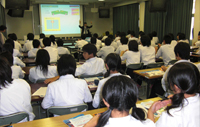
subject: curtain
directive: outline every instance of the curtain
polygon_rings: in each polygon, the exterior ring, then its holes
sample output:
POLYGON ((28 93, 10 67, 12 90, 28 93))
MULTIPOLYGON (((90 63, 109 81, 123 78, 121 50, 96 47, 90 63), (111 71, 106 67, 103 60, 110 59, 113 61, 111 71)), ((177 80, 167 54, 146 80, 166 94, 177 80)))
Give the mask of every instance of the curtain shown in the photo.
POLYGON ((137 4, 132 4, 124 6, 116 7, 113 8, 113 31, 114 35, 117 31, 123 32, 127 32, 129 30, 134 31, 136 35, 137 36, 138 36, 139 30, 139 3, 135 3, 137 4))
MULTIPOLYGON (((6 26, 5 12, 5 8, 0 4, 0 25, 5 25, 6 26)), ((4 36, 7 37, 7 33, 5 32, 3 32, 4 36)))

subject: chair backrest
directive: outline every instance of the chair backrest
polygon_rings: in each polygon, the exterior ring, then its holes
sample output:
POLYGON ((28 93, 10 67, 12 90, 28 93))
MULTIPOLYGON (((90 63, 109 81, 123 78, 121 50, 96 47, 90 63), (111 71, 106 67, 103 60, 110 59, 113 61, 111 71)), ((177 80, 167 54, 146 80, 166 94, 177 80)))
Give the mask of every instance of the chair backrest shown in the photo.
POLYGON ((128 68, 134 70, 142 69, 143 68, 143 64, 145 63, 139 63, 135 64, 130 64, 126 67, 126 71, 124 72, 126 72, 128 68))
POLYGON ((169 61, 168 65, 172 65, 178 61, 179 60, 173 60, 169 61))
POLYGON ((49 117, 49 113, 50 113, 57 115, 62 115, 74 113, 81 112, 85 110, 85 112, 88 108, 87 104, 79 104, 81 105, 66 106, 54 106, 47 109, 47 117, 49 117))
POLYGON ((146 68, 157 68, 162 66, 163 64, 164 66, 164 62, 158 62, 156 63, 151 63, 146 66, 146 68))
POLYGON ((12 124, 10 123, 14 124, 12 123, 17 123, 26 118, 27 118, 27 121, 29 121, 29 114, 25 112, 19 112, 17 113, 12 114, 5 116, 0 116, 0 126, 5 125, 12 124))
POLYGON ((99 74, 91 75, 81 75, 78 77, 82 78, 86 78, 93 77, 103 76, 103 73, 97 73, 99 74))

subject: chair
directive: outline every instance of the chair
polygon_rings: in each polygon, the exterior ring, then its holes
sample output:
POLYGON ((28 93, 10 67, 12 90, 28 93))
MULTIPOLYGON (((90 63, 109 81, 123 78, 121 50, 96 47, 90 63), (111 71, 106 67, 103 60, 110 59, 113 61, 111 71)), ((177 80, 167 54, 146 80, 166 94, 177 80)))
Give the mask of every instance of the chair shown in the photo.
POLYGON ((25 112, 19 112, 17 113, 12 114, 5 116, 0 116, 0 126, 5 125, 12 124, 10 123, 14 124, 12 123, 17 123, 26 118, 27 118, 27 121, 29 121, 29 114, 25 112))
POLYGON ((164 66, 164 62, 159 62, 155 63, 151 63, 146 66, 147 70, 149 68, 157 68, 162 66, 163 64, 164 66))
POLYGON ((144 64, 142 63, 138 63, 136 64, 129 64, 126 68, 125 72, 127 72, 127 69, 135 70, 142 69, 142 68, 144 64))
POLYGON ((103 73, 97 73, 99 74, 91 75, 81 75, 78 77, 82 78, 86 78, 93 77, 103 76, 103 73))
POLYGON ((81 105, 66 106, 53 106, 47 109, 47 117, 49 117, 49 113, 57 115, 62 115, 74 113, 81 112, 85 110, 86 112, 88 108, 88 105, 86 104, 79 104, 81 105))
POLYGON ((172 65, 178 61, 179 60, 173 60, 169 61, 168 65, 172 65))

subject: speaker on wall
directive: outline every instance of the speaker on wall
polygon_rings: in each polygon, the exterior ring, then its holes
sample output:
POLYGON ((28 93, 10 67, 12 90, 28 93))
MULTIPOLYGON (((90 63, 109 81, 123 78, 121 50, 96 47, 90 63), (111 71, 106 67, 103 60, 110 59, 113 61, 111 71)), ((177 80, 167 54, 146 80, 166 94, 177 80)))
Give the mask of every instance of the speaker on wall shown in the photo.
POLYGON ((12 17, 23 17, 24 15, 24 10, 16 9, 9 9, 8 13, 7 14, 12 17))
POLYGON ((29 10, 30 2, 30 0, 4 0, 6 1, 5 5, 6 3, 6 9, 18 9, 25 10, 29 10))
POLYGON ((167 1, 168 0, 149 0, 149 11, 152 12, 165 12, 166 11, 167 1))

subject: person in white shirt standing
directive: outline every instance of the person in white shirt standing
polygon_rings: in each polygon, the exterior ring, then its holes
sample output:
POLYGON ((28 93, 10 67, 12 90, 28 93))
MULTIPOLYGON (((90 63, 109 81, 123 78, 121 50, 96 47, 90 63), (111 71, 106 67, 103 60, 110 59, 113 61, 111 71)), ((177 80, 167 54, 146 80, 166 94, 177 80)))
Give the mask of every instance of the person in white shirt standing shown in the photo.
POLYGON ((67 48, 63 47, 63 43, 64 43, 62 39, 58 39, 57 42, 58 49, 57 47, 58 53, 59 55, 68 54, 70 54, 69 50, 67 48))
POLYGON ((0 28, 0 47, 2 47, 5 42, 6 39, 4 35, 3 36, 3 32, 5 32, 7 28, 5 25, 1 25, 0 28))
POLYGON ((105 35, 102 39, 103 40, 100 40, 104 42, 107 37, 108 39, 109 34, 110 34, 108 30, 107 32, 106 30, 105 35))
POLYGON ((27 40, 24 45, 23 47, 23 51, 26 52, 27 52, 32 49, 33 49, 33 47, 32 43, 34 39, 34 34, 32 33, 28 33, 27 36, 27 40))
POLYGON ((76 64, 75 60, 71 55, 65 54, 66 55, 62 55, 60 59, 58 61, 57 70, 60 77, 58 80, 48 85, 47 91, 45 96, 42 102, 42 106, 45 110, 46 109, 52 106, 71 106, 86 103, 92 102, 92 96, 87 85, 86 81, 82 79, 78 79, 74 77, 76 68, 76 64))
MULTIPOLYGON (((0 105, 0 116, 4 116, 12 114, 19 112, 25 112, 29 114, 29 120, 31 121, 34 119, 35 115, 33 114, 33 110, 31 104, 31 90, 29 85, 25 80, 21 79, 12 79, 12 71, 8 61, 5 58, 1 57, 0 58, 0 83, 0 105)), ((19 122, 26 122, 27 120, 27 118, 26 118, 19 122)))
POLYGON ((51 44, 51 39, 46 37, 43 39, 43 43, 45 47, 44 49, 48 51, 50 58, 50 63, 54 63, 58 61, 57 60, 59 59, 58 51, 57 48, 52 47, 51 44))
POLYGON ((128 40, 126 37, 121 37, 120 42, 123 44, 119 46, 115 52, 115 54, 116 52, 119 56, 121 52, 127 50, 128 48, 128 44, 127 46, 128 40))
POLYGON ((171 44, 171 40, 172 40, 170 35, 165 35, 163 39, 163 44, 159 49, 157 52, 156 57, 157 58, 162 57, 165 65, 166 66, 168 65, 169 61, 176 59, 175 57, 174 48, 171 44))
POLYGON ((85 45, 89 43, 85 40, 86 36, 87 35, 82 34, 84 35, 81 35, 81 40, 76 41, 75 49, 76 48, 81 48, 85 45))
POLYGON ((110 38, 106 38, 105 41, 105 46, 101 48, 99 52, 97 52, 97 56, 101 57, 104 61, 106 57, 106 56, 111 53, 114 53, 114 49, 111 45, 110 47, 111 41, 111 39, 110 38))
POLYGON ((40 41, 36 39, 34 39, 33 42, 33 46, 34 48, 29 51, 28 52, 28 57, 36 57, 37 51, 39 50, 40 46, 40 41))

